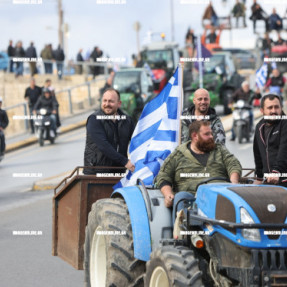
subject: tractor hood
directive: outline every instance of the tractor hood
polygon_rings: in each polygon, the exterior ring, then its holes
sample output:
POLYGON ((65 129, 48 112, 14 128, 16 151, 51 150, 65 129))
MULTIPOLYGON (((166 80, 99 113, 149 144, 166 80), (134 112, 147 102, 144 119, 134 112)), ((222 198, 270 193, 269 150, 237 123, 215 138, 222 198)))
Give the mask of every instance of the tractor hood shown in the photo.
MULTIPOLYGON (((245 185, 221 184, 213 184, 203 185, 198 188, 196 201, 198 210, 198 215, 223 222, 231 222, 239 224, 286 224, 287 210, 287 188, 271 185, 245 185)), ((225 228, 221 226, 213 224, 211 229, 211 233, 218 232, 225 236, 236 243, 243 246, 256 248, 279 247, 287 247, 287 241, 286 232, 281 228, 268 228, 258 227, 255 229, 250 229, 251 233, 255 230, 256 236, 252 237, 247 236, 248 232, 244 232, 244 228, 225 228)))

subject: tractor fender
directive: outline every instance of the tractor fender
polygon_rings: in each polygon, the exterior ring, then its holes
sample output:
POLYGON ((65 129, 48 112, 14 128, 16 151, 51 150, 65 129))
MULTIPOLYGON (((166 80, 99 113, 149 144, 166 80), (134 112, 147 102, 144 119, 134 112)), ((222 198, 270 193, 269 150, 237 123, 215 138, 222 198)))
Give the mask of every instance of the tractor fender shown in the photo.
POLYGON ((134 257, 138 259, 143 261, 147 261, 150 259, 151 249, 151 239, 149 221, 146 207, 145 202, 140 189, 136 186, 129 187, 119 188, 112 193, 111 197, 122 197, 125 201, 127 205, 132 226, 133 237, 134 253, 134 257))

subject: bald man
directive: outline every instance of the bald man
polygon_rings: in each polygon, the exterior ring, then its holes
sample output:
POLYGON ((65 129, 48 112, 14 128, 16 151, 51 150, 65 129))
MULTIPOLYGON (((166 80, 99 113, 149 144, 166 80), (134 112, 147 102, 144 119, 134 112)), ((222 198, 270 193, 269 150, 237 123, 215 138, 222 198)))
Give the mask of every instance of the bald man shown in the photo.
POLYGON ((210 122, 214 140, 216 144, 219 143, 225 146, 225 140, 226 138, 224 129, 222 123, 220 119, 216 113, 215 109, 210 107, 210 99, 209 92, 205 89, 197 89, 194 94, 193 103, 190 107, 184 110, 182 114, 182 133, 181 137, 182 143, 190 140, 189 131, 189 125, 193 122, 197 120, 205 120, 210 122))

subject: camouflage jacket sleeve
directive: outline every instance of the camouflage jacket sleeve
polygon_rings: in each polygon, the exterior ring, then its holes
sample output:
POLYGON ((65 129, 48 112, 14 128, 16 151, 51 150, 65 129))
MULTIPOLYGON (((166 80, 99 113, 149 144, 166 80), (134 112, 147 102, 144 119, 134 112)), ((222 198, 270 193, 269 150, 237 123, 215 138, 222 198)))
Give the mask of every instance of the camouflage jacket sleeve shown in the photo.
POLYGON ((159 187, 160 187, 162 183, 167 182, 171 184, 173 187, 174 182, 175 170, 177 165, 176 162, 177 155, 177 151, 176 150, 170 154, 164 162, 160 169, 160 170, 156 178, 156 186, 159 187))
POLYGON ((221 121, 219 117, 218 117, 212 122, 212 126, 213 136, 216 144, 218 143, 224 145, 225 145, 226 137, 224 129, 221 121))
POLYGON ((241 177, 242 168, 240 163, 238 159, 232 154, 227 150, 225 146, 220 146, 221 151, 222 159, 224 163, 229 176, 233 173, 235 172, 239 174, 241 177))
POLYGON ((189 125, 190 123, 186 120, 182 120, 181 123, 181 143, 187 142, 189 139, 189 125))

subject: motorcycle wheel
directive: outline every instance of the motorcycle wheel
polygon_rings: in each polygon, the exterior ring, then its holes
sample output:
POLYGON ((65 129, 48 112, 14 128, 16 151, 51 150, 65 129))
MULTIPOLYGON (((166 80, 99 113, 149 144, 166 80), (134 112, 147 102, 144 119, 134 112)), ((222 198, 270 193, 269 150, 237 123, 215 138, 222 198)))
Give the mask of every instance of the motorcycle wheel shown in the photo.
POLYGON ((243 143, 242 142, 243 136, 243 131, 242 126, 238 126, 236 129, 237 131, 236 132, 236 136, 237 134, 239 144, 243 143))
POLYGON ((39 145, 42 146, 44 145, 44 140, 43 135, 44 137, 44 131, 42 130, 40 130, 39 135, 39 145))

